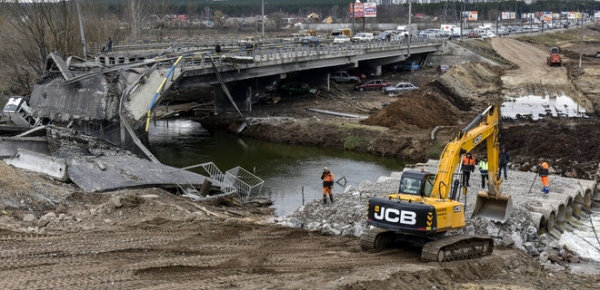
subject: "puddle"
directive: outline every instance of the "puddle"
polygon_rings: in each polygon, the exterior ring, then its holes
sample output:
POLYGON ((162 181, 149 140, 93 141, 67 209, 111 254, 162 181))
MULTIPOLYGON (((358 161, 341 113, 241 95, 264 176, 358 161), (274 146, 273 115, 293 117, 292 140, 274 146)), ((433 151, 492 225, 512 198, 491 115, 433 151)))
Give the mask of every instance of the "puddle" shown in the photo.
POLYGON ((550 117, 557 118, 574 118, 572 117, 587 118, 586 110, 571 98, 565 95, 557 96, 532 96, 514 97, 507 97, 508 101, 502 103, 501 112, 503 118, 520 119, 528 119, 537 120, 550 117))

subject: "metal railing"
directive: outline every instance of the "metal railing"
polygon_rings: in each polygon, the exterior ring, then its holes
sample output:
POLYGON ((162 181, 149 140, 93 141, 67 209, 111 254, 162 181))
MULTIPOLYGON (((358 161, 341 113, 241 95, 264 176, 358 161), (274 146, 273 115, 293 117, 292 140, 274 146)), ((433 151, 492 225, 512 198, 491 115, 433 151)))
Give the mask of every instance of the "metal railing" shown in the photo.
POLYGON ((179 190, 185 195, 196 200, 204 200, 227 196, 237 192, 240 202, 246 201, 251 195, 260 193, 265 180, 263 180, 239 166, 231 169, 224 173, 212 162, 207 162, 178 169, 168 173, 173 175, 176 174, 180 178, 187 181, 185 182, 177 185, 179 190), (201 196, 189 180, 186 179, 182 171, 196 168, 201 166, 210 178, 212 182, 216 182, 215 185, 220 187, 221 193, 214 195, 201 196))
POLYGON ((264 181, 258 177, 246 170, 238 166, 227 171, 226 172, 226 176, 237 190, 241 201, 245 201, 253 194, 257 194, 261 192, 264 181))

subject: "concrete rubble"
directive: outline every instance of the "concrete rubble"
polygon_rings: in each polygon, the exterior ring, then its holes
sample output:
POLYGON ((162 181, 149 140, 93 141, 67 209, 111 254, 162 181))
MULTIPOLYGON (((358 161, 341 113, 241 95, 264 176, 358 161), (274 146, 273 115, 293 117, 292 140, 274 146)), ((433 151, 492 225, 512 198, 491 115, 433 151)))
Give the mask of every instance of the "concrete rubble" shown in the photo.
MULTIPOLYGON (((559 245, 558 241, 562 232, 578 223, 578 219, 587 218, 586 212, 591 206, 591 192, 595 185, 593 181, 568 178, 557 176, 550 176, 550 195, 545 197, 541 190, 541 183, 536 173, 509 170, 508 179, 503 181, 501 188, 502 193, 511 195, 513 203, 513 210, 508 221, 503 224, 494 222, 478 217, 471 217, 476 201, 477 191, 480 191, 481 177, 477 170, 471 176, 470 186, 467 190, 465 212, 467 224, 463 229, 448 232, 449 235, 459 234, 484 235, 494 237, 496 245, 519 249, 537 258, 549 270, 560 270, 566 265, 566 261, 579 261, 579 257, 568 249, 559 245)), ((351 185, 345 188, 343 192, 334 192, 334 203, 323 204, 321 199, 312 201, 285 216, 273 219, 274 222, 287 227, 304 228, 310 231, 318 231, 330 235, 351 235, 359 237, 367 227, 365 215, 366 205, 370 197, 397 192, 402 172, 393 172, 388 176, 382 176, 376 181, 364 180, 358 187, 351 185)), ((417 166, 431 172, 435 172, 438 160, 431 160, 417 166)), ((464 202, 465 197, 461 196, 460 201, 464 202)))

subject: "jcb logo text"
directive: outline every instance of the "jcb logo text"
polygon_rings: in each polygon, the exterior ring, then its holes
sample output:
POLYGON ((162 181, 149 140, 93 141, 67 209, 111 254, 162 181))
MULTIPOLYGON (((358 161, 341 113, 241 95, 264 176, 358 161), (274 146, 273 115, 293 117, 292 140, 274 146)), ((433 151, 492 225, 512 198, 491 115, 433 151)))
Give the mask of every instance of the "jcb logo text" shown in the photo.
POLYGON ((416 213, 411 211, 401 210, 390 208, 381 207, 380 211, 374 213, 374 218, 379 220, 383 220, 394 223, 398 223, 410 225, 416 225, 416 213))

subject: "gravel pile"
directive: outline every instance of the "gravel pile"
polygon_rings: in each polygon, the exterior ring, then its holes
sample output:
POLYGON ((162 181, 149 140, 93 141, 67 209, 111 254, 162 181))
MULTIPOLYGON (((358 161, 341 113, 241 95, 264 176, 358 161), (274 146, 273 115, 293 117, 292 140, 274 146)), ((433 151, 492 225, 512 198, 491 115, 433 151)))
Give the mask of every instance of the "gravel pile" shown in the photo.
MULTIPOLYGON (((539 178, 536 173, 509 170, 507 179, 501 185, 502 193, 512 195, 513 209, 509 220, 504 224, 477 217, 471 217, 476 201, 477 191, 481 190, 481 177, 477 169, 471 176, 470 185, 467 190, 465 212, 467 222, 464 228, 451 231, 447 234, 487 235, 495 238, 495 244, 520 249, 547 262, 547 267, 557 267, 547 257, 559 255, 562 250, 557 241, 560 235, 552 232, 540 235, 532 221, 530 212, 525 206, 544 199, 539 178)), ((366 218, 366 206, 369 198, 373 196, 383 196, 387 194, 397 192, 400 182, 401 172, 393 172, 388 176, 381 177, 376 181, 364 181, 358 186, 349 186, 341 193, 334 193, 334 203, 323 204, 322 200, 315 200, 280 218, 275 218, 274 222, 284 226, 299 228, 304 228, 310 231, 319 231, 331 235, 352 235, 358 237, 367 229, 366 218)), ((558 176, 550 176, 550 192, 565 192, 581 191, 592 186, 592 182, 566 178, 558 176)), ((430 160, 426 163, 415 165, 418 169, 423 168, 431 173, 437 170, 437 160, 430 160)), ((464 203, 464 194, 459 200, 464 203)))

